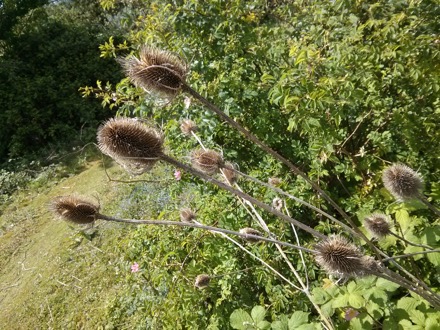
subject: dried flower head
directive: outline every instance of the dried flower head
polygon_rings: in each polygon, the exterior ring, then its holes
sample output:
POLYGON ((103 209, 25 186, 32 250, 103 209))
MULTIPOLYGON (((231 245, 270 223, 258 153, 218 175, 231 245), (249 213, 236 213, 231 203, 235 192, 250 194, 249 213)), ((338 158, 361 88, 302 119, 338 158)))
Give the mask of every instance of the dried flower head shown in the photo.
POLYGON ((140 51, 139 58, 132 56, 118 59, 126 74, 135 85, 142 88, 146 91, 164 98, 171 99, 175 97, 180 91, 185 81, 188 70, 186 63, 173 53, 151 47, 143 47, 140 51))
POLYGON ((373 258, 364 256, 356 246, 343 237, 333 235, 315 246, 316 253, 315 258, 316 262, 327 272, 341 277, 357 277, 369 274, 373 268, 377 268, 377 263, 373 258))
POLYGON ((246 236, 249 235, 262 236, 262 235, 259 231, 252 228, 247 227, 239 230, 239 233, 242 234, 247 235, 243 238, 246 240, 250 242, 256 242, 261 241, 257 238, 251 237, 246 236))
POLYGON ((370 232, 373 237, 380 238, 384 237, 390 233, 391 225, 389 221, 388 222, 388 217, 384 214, 375 213, 375 214, 370 215, 364 219, 364 225, 366 229, 370 232))
POLYGON ((393 165, 385 169, 383 173, 382 179, 385 187, 396 199, 405 200, 411 199, 419 197, 420 193, 423 188, 423 181, 420 175, 408 166, 401 164, 393 164, 393 165))
POLYGON ((182 222, 194 222, 192 221, 196 219, 196 214, 189 208, 184 208, 180 210, 180 218, 182 222))
POLYGON ((183 120, 180 126, 182 133, 188 136, 192 136, 192 132, 196 132, 198 128, 196 124, 192 120, 186 119, 187 120, 183 120))
POLYGON ((216 173, 224 166, 224 162, 222 156, 217 152, 213 150, 204 150, 200 149, 194 151, 191 156, 191 159, 193 167, 205 173, 206 174, 211 175, 216 173))
POLYGON ((237 181, 238 177, 237 173, 235 171, 236 166, 230 162, 226 162, 223 168, 222 169, 223 174, 228 184, 232 185, 233 184, 237 181))
POLYGON ((97 135, 98 145, 101 151, 112 158, 132 174, 141 174, 151 169, 162 154, 163 146, 163 134, 139 121, 131 118, 112 118, 99 127, 97 135))
POLYGON ((281 179, 274 177, 268 179, 268 183, 273 186, 280 186, 282 182, 281 179))
POLYGON ((279 211, 281 211, 284 205, 283 200, 280 198, 277 197, 273 199, 272 204, 273 208, 279 211))
POLYGON ((55 214, 59 216, 63 219, 77 224, 87 224, 92 223, 96 220, 99 215, 99 206, 97 206, 87 200, 86 199, 74 196, 59 196, 54 199, 50 204, 50 208, 55 214))
POLYGON ((210 282, 211 278, 209 275, 203 274, 201 274, 197 276, 195 280, 194 286, 200 289, 207 288, 210 282))

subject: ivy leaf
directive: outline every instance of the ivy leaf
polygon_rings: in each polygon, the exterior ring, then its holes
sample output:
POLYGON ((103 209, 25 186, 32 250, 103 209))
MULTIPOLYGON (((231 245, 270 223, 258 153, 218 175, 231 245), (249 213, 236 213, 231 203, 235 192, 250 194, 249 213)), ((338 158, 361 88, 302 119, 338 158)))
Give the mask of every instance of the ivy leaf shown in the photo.
POLYGON ((234 329, 243 330, 247 330, 252 329, 251 327, 253 323, 253 319, 252 318, 247 312, 242 309, 238 309, 233 311, 230 317, 230 323, 232 328, 234 329))

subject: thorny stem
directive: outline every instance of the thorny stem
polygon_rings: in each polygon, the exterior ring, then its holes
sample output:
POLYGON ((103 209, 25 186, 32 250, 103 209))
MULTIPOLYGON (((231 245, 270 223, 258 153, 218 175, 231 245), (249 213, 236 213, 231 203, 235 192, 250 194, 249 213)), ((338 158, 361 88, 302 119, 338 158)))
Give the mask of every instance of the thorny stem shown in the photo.
MULTIPOLYGON (((283 220, 293 224, 307 232, 321 239, 327 239, 327 237, 308 226, 274 209, 268 205, 256 199, 249 195, 239 191, 211 177, 210 176, 176 160, 169 156, 162 154, 161 159, 192 174, 216 185, 220 188, 224 189, 240 197, 265 210, 283 220)), ((407 274, 415 281, 416 285, 411 285, 411 282, 410 282, 398 274, 388 269, 388 274, 394 274, 395 278, 405 280, 407 284, 404 287, 417 293, 439 308, 440 308, 440 303, 435 300, 440 299, 426 284, 415 277, 396 262, 393 260, 390 261, 407 274), (429 299, 434 296, 438 298, 429 299), (423 287, 424 291, 419 287, 423 287)), ((375 248, 381 256, 389 257, 379 249, 375 248)), ((368 242, 372 242, 368 240, 368 242)))
POLYGON ((382 262, 387 262, 395 259, 411 257, 412 256, 423 254, 435 253, 439 253, 440 251, 440 249, 432 249, 434 250, 416 252, 407 254, 394 256, 386 258, 383 259, 382 262))
POLYGON ((163 160, 194 175, 200 177, 200 178, 217 186, 222 189, 226 190, 235 195, 244 199, 274 215, 283 220, 293 224, 316 237, 322 239, 328 238, 323 234, 300 222, 274 209, 270 206, 249 195, 234 188, 210 176, 187 165, 182 163, 167 155, 163 154, 159 157, 163 160))
MULTIPOLYGON (((320 315, 328 330, 329 329, 334 329, 334 327, 330 320, 323 314, 319 306, 315 302, 314 304, 313 298, 310 293, 308 289, 300 279, 299 275, 295 272, 294 272, 302 287, 302 288, 297 286, 286 278, 271 266, 263 260, 248 250, 243 246, 239 243, 225 234, 221 233, 219 234, 223 236, 235 244, 241 249, 259 261, 269 269, 289 284, 296 289, 302 292, 306 295, 317 311, 320 315)), ((280 249, 280 246, 277 244, 276 246, 280 249)))
POLYGON ((257 145, 263 150, 277 159, 289 168, 293 172, 305 180, 316 191, 335 208, 335 209, 350 225, 359 237, 365 241, 376 255, 378 259, 382 259, 379 250, 357 227, 353 221, 325 191, 317 184, 308 178, 308 176, 291 162, 287 159, 261 141, 249 131, 244 128, 213 104, 184 82, 182 84, 182 90, 186 92, 203 104, 210 110, 217 114, 221 118, 251 141, 257 145))
POLYGON ((274 186, 266 183, 258 179, 241 172, 237 170, 232 168, 231 170, 237 173, 245 178, 255 182, 270 189, 295 201, 313 210, 339 225, 351 234, 356 236, 356 232, 351 228, 345 224, 335 218, 324 211, 305 201, 286 192, 281 189, 274 186))
POLYGON ((409 241, 403 237, 398 235, 399 234, 394 233, 390 231, 389 230, 389 234, 401 240, 410 245, 414 246, 421 247, 425 248, 429 250, 435 250, 431 247, 426 245, 414 243, 410 241, 409 241))
POLYGON ((174 226, 196 228, 227 234, 233 235, 241 237, 245 239, 255 239, 260 241, 264 241, 285 246, 290 248, 299 249, 311 253, 316 253, 316 251, 299 246, 269 238, 257 235, 245 234, 230 230, 221 228, 204 225, 197 223, 181 222, 177 221, 159 220, 144 220, 126 219, 122 219, 101 214, 99 214, 95 217, 98 219, 117 222, 128 223, 142 225, 140 224, 149 225, 155 225, 174 226))
POLYGON ((440 210, 430 203, 424 195, 420 194, 418 198, 422 203, 423 203, 432 211, 438 216, 440 216, 440 210))

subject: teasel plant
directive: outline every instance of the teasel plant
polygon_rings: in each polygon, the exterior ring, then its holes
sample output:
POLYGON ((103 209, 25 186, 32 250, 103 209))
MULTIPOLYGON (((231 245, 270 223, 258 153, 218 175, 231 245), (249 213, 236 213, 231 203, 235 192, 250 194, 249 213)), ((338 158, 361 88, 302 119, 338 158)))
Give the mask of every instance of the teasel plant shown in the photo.
MULTIPOLYGON (((272 214, 278 218, 294 225, 298 228, 307 232, 322 242, 334 242, 335 240, 298 221, 251 196, 216 179, 211 175, 202 171, 206 165, 207 172, 212 173, 212 167, 218 167, 219 171, 224 162, 215 157, 215 162, 209 157, 197 158, 199 169, 193 167, 183 163, 166 154, 163 149, 163 135, 157 132, 151 133, 152 128, 133 119, 127 118, 115 118, 109 120, 98 129, 98 145, 102 152, 108 155, 129 170, 133 167, 126 162, 134 162, 136 170, 140 168, 148 171, 158 161, 164 161, 222 189, 227 191, 272 214)), ((434 292, 422 281, 414 277, 407 278, 382 265, 381 261, 372 257, 364 256, 352 242, 348 246, 344 240, 340 245, 330 244, 317 245, 316 260, 349 260, 355 260, 356 270, 349 271, 344 268, 336 269, 332 272, 342 277, 346 277, 370 275, 375 275, 391 281, 420 295, 435 307, 440 309, 440 297, 434 292), (319 258, 320 254, 325 256, 319 258)), ((384 257, 394 264, 398 264, 394 259, 381 252, 384 257)), ((194 223, 188 223, 187 226, 201 226, 194 223)), ((261 236, 254 237, 262 240, 261 236)), ((327 269, 332 266, 326 265, 327 269)), ((285 245, 277 242, 275 244, 285 245)))
POLYGON ((399 201, 407 201, 415 199, 420 201, 438 216, 440 216, 440 211, 438 208, 431 204, 423 193, 424 184, 421 175, 405 164, 395 163, 388 167, 383 172, 382 178, 385 188, 399 201))
MULTIPOLYGON (((220 160, 221 155, 213 150, 207 149, 203 143, 201 138, 196 133, 198 130, 197 126, 193 121, 186 119, 181 124, 181 130, 184 135, 194 137, 202 149, 196 150, 195 155, 205 155, 200 159, 192 157, 193 166, 203 171, 205 166, 202 165, 205 163, 212 163, 217 164, 226 183, 243 192, 243 190, 238 183, 238 178, 245 173, 239 172, 234 164, 220 160), (206 158, 205 162, 202 158, 206 158)), ((248 251, 240 244, 229 237, 220 233, 220 234, 259 261, 287 283, 297 290, 305 294, 313 306, 320 316, 322 321, 326 328, 331 329, 333 326, 331 319, 325 316, 321 309, 314 301, 309 290, 309 280, 307 272, 307 266, 301 250, 299 250, 300 259, 303 266, 305 281, 300 275, 287 256, 281 245, 275 244, 276 248, 294 276, 298 284, 294 284, 289 280, 258 257, 248 251)), ((246 211, 255 221, 269 237, 276 238, 269 228, 263 217, 253 204, 246 200, 237 197, 240 203, 246 211)), ((284 202, 278 198, 278 203, 272 203, 272 207, 280 213, 284 202)), ((242 228, 239 232, 260 235, 258 231, 253 228, 242 228)), ((297 245, 301 246, 295 226, 291 224, 297 245)), ((259 241, 250 237, 249 241, 254 242, 259 241)), ((211 166, 205 167, 209 171, 211 166)), ((250 176, 245 176, 251 178, 250 176)))
POLYGON ((153 47, 149 46, 143 46, 140 50, 138 56, 130 55, 123 57, 117 59, 127 76, 134 85, 144 90, 148 93, 154 96, 158 96, 170 102, 181 92, 188 94, 218 116, 232 127, 238 131, 254 144, 289 168, 294 174, 299 176, 305 181, 340 214, 356 233, 360 237, 367 243, 379 259, 380 257, 380 251, 364 234, 355 224, 348 214, 316 183, 309 178, 301 169, 285 157, 262 141, 258 137, 235 121, 219 108, 192 88, 187 81, 189 66, 182 58, 171 52, 153 47))

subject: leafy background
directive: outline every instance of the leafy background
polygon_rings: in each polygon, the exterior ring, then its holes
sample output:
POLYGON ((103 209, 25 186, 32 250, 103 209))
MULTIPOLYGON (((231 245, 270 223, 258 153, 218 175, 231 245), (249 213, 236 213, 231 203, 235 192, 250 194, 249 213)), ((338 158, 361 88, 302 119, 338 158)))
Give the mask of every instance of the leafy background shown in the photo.
MULTIPOLYGON (((338 216, 306 183, 260 151, 193 100, 188 108, 183 94, 170 103, 161 103, 130 84, 113 58, 136 53, 146 44, 175 52, 190 64, 189 84, 264 141, 300 167, 329 194, 361 226, 362 217, 375 211, 386 212, 409 241, 439 247, 440 226, 436 217, 419 202, 396 203, 382 187, 381 172, 392 162, 403 162, 423 174, 426 195, 436 204, 440 199, 439 125, 440 121, 440 7, 437 1, 220 1, 190 1, 102 0, 99 6, 81 0, 35 8, 21 18, 4 40, 0 60, 1 92, 0 151, 4 165, 0 176, 3 200, 10 203, 17 188, 28 187, 37 173, 51 173, 50 178, 67 175, 57 165, 46 167, 77 146, 93 140, 99 122, 116 114, 147 118, 165 131, 167 152, 185 161, 197 144, 179 131, 180 122, 187 117, 196 122, 204 145, 221 151, 226 159, 239 165, 240 170, 264 181, 271 177, 282 178, 282 189, 338 216), (81 127, 89 130, 78 138, 81 127)), ((112 280, 118 283, 117 294, 102 299, 103 308, 85 324, 90 327, 97 324, 108 329, 130 328, 221 329, 321 329, 319 317, 308 299, 223 238, 191 229, 136 227, 115 235, 102 231, 103 241, 92 236, 84 240, 112 250, 110 258, 117 266, 112 280), (201 272, 215 276, 208 288, 199 291, 192 282, 201 272), (138 262, 141 271, 130 273, 129 266, 138 262)), ((426 302, 400 288, 376 278, 358 279, 336 286, 309 256, 303 265, 295 250, 287 253, 297 270, 308 276, 314 301, 339 329, 438 329, 440 317, 426 302)), ((173 180, 174 168, 163 165, 141 179, 161 181, 118 185, 118 193, 103 209, 125 218, 179 219, 179 208, 190 207, 196 211, 200 222, 234 230, 254 225, 252 218, 235 198, 183 172, 181 181, 173 180)), ((440 264, 438 254, 402 259, 401 264, 438 292, 440 264)), ((289 200, 286 204, 293 217, 327 234, 340 232, 339 228, 289 200)), ((271 246, 246 244, 247 248, 287 276, 293 278, 280 255, 271 246)), ((272 231, 281 239, 294 242, 292 229, 269 214, 261 213, 272 231)), ((420 251, 418 247, 408 246, 391 237, 376 243, 390 255, 420 251)), ((270 204, 277 194, 265 188, 241 179, 240 184, 245 191, 270 204)), ((57 310, 62 294, 58 291, 52 311, 40 317, 41 324, 51 318, 61 319, 69 311, 57 310)), ((315 242, 308 234, 298 232, 302 244, 311 248, 315 242)))

